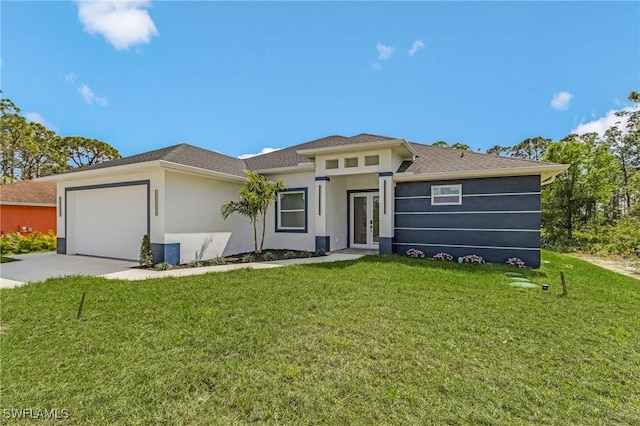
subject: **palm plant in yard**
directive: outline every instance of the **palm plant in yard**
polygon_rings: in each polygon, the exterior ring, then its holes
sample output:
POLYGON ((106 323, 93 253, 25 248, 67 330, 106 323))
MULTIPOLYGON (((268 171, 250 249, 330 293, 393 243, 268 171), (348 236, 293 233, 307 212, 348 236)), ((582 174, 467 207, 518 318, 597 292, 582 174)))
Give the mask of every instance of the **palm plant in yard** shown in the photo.
POLYGON ((268 208, 271 203, 276 200, 278 191, 287 189, 281 179, 274 182, 261 175, 248 169, 246 172, 248 178, 243 185, 239 193, 239 199, 230 201, 224 204, 221 208, 221 214, 225 220, 231 215, 235 213, 248 217, 253 227, 254 239, 254 249, 255 253, 261 253, 263 249, 265 236, 265 221, 268 208), (262 225, 262 234, 259 247, 258 248, 257 225, 259 219, 262 225))

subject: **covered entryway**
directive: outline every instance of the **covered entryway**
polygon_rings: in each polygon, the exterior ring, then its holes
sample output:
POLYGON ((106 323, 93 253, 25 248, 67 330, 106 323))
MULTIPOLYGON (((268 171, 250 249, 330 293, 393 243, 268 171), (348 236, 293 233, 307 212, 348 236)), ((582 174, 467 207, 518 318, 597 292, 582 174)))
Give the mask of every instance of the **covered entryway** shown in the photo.
POLYGON ((140 181, 106 185, 101 185, 71 188, 67 188, 67 254, 75 254, 134 260, 139 258, 139 251, 143 236, 149 232, 149 181, 140 181))
POLYGON ((350 194, 349 200, 350 206, 350 247, 366 249, 377 249, 379 246, 379 196, 378 192, 356 192, 350 194))

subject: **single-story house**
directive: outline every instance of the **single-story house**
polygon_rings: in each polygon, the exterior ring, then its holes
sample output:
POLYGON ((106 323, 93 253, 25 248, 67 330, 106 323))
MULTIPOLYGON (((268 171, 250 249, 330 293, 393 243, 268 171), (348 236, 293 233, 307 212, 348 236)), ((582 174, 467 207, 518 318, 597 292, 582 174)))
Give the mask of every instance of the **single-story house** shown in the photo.
POLYGON ((37 182, 28 180, 5 184, 0 186, 0 235, 11 233, 19 233, 25 235, 35 232, 47 233, 51 231, 56 232, 56 184, 51 182, 37 182))
POLYGON ((181 144, 82 168, 42 179, 57 182, 58 252, 138 260, 142 236, 149 233, 156 262, 180 263, 249 251, 253 249, 252 229, 247 219, 236 215, 223 221, 220 211, 221 205, 235 199, 249 169, 275 180, 281 178, 288 188, 280 193, 267 214, 266 247, 277 249, 317 250, 332 251, 347 248, 375 249, 382 253, 404 254, 413 247, 430 256, 443 251, 457 257, 476 253, 488 261, 501 263, 516 255, 535 268, 540 265, 541 186, 549 183, 565 169, 565 165, 502 157, 409 142, 403 139, 367 134, 351 137, 331 136, 243 160, 186 144, 181 144))

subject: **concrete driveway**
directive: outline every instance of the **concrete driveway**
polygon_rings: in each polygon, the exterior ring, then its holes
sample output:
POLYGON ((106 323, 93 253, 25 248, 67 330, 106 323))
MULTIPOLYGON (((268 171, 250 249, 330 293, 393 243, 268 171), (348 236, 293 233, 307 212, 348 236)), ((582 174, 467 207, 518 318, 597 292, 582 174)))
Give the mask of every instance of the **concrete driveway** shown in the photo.
POLYGON ((131 261, 69 255, 62 255, 50 253, 15 255, 9 257, 22 260, 20 261, 0 264, 0 288, 10 288, 25 282, 42 281, 50 278, 73 275, 100 275, 123 271, 139 264, 137 262, 131 261))

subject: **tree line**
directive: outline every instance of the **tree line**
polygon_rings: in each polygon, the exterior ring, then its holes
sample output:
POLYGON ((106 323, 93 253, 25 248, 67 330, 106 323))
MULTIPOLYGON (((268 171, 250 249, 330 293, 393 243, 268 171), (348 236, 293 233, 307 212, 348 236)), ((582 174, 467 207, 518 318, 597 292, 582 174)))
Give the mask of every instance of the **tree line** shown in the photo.
MULTIPOLYGON (((513 146, 494 146, 485 153, 523 159, 569 164, 570 168, 556 177, 555 182, 542 188, 542 207, 543 243, 550 248, 571 248, 594 249, 602 254, 610 253, 640 256, 640 108, 629 108, 615 113, 621 118, 602 135, 596 133, 570 134, 558 141, 540 137, 528 138, 513 146)), ((636 107, 640 106, 640 92, 632 91, 628 98, 636 107)), ((459 143, 451 145, 441 141, 435 144, 469 151, 469 146, 459 143)))
POLYGON ((1 169, 0 182, 4 184, 16 181, 32 179, 66 171, 79 167, 120 158, 120 154, 114 147, 100 140, 76 136, 59 136, 52 130, 37 122, 31 122, 22 115, 20 110, 10 99, 0 98, 0 165, 1 169))

